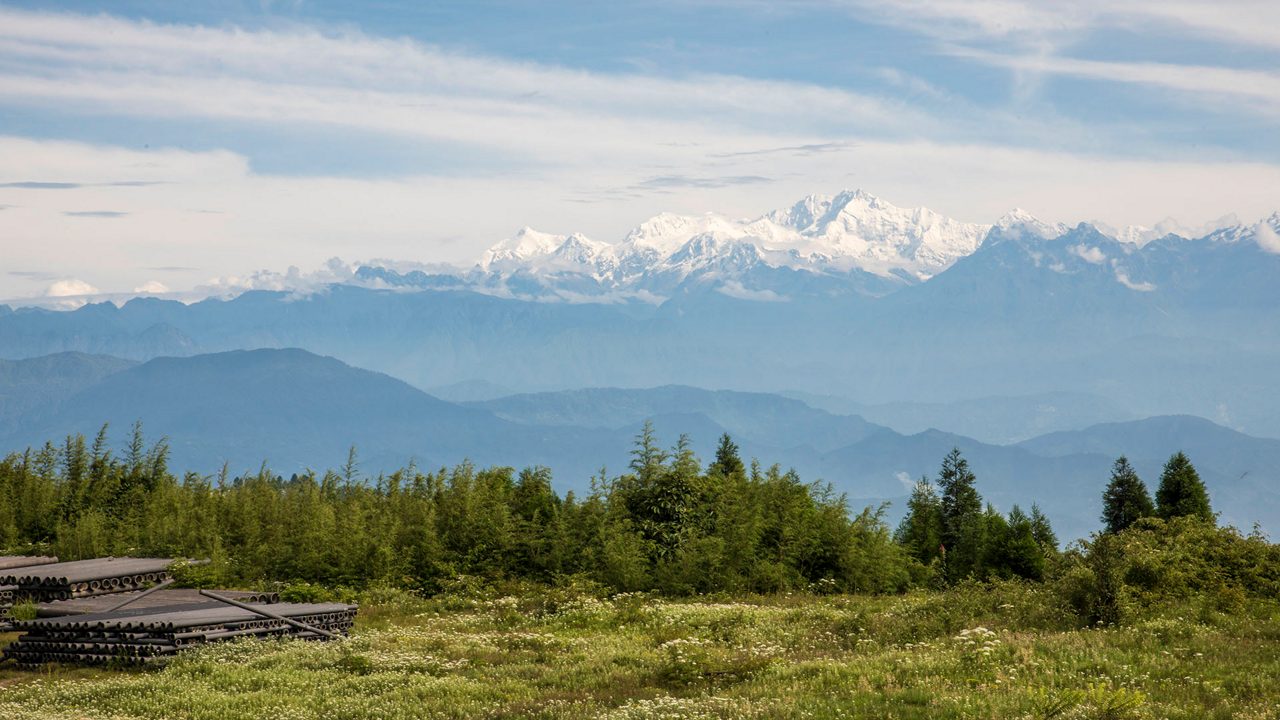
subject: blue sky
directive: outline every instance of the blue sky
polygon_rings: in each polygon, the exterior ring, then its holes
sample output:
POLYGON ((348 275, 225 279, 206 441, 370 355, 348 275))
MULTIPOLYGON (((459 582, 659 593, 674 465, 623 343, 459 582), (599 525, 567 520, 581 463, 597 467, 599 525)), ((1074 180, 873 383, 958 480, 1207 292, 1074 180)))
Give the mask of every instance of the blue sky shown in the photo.
POLYGON ((1045 3, 1022 0, 793 1, 357 3, 303 0, 296 2, 0 2, 0 189, 1 299, 96 291, 111 293, 274 282, 254 269, 321 268, 329 257, 465 263, 524 224, 612 241, 657 211, 755 216, 809 194, 860 186, 900 205, 925 205, 963 220, 989 222, 1016 205, 1052 221, 1150 225, 1170 216, 1194 227, 1230 213, 1249 223, 1280 207, 1280 3, 1127 0, 1045 3))

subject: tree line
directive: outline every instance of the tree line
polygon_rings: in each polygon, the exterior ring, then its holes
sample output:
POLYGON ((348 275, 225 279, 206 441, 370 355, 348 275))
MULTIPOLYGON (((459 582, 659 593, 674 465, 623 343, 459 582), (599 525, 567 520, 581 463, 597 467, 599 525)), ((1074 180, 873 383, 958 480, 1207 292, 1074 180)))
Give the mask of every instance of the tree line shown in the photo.
MULTIPOLYGON (((621 591, 654 590, 669 593, 816 591, 895 592, 917 585, 953 583, 969 577, 1042 579, 1060 551, 1048 520, 1034 504, 1028 513, 1015 506, 1005 516, 981 501, 974 474, 958 449, 944 457, 936 482, 922 478, 910 497, 907 515, 894 532, 885 522, 885 506, 854 511, 828 483, 803 481, 795 472, 744 461, 729 435, 722 436, 713 461, 704 467, 683 436, 672 449, 660 446, 650 425, 638 435, 627 472, 615 476, 601 469, 584 495, 554 492, 548 468, 478 468, 469 463, 427 472, 411 465, 391 473, 362 479, 354 449, 344 468, 282 477, 266 469, 240 476, 170 472, 166 441, 148 444, 137 424, 121 453, 111 449, 105 425, 92 442, 79 435, 0 459, 0 547, 10 552, 53 552, 65 559, 115 555, 209 557, 205 580, 228 585, 287 580, 356 587, 382 583, 432 592, 463 576, 548 582, 577 575, 621 591)), ((1181 453, 1153 504, 1122 457, 1108 489, 1104 518, 1110 531, 1154 512, 1164 516, 1208 514, 1207 494, 1202 505, 1184 489, 1200 482, 1181 453)))

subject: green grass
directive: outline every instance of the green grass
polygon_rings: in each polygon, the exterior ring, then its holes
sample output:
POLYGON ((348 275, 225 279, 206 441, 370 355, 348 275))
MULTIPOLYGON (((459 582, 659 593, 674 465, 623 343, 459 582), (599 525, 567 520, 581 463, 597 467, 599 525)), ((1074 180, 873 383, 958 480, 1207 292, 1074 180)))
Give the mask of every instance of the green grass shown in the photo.
POLYGON ((568 590, 526 590, 511 596, 449 595, 427 600, 387 591, 369 594, 353 639, 338 643, 248 641, 211 647, 185 655, 161 671, 111 671, 57 668, 33 674, 0 665, 0 718, 278 719, 552 718, 1280 718, 1280 604, 1252 600, 1228 615, 1195 600, 1167 605, 1121 628, 1081 628, 1041 587, 1007 583, 893 597, 829 596, 716 597, 676 602, 635 595, 601 598, 568 590))

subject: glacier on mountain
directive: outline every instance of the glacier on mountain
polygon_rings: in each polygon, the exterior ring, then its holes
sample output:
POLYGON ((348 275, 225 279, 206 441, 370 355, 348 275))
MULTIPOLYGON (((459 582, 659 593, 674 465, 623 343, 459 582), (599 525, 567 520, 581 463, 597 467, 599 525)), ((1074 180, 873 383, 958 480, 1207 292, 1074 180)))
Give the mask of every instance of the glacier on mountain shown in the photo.
POLYGON ((926 208, 900 208, 861 190, 852 190, 832 196, 811 195, 790 206, 753 219, 736 220, 712 213, 694 217, 663 213, 644 222, 616 243, 604 243, 579 235, 552 235, 527 228, 490 248, 465 276, 478 286, 504 294, 550 298, 605 296, 663 299, 682 288, 705 285, 736 297, 777 297, 776 289, 761 285, 782 275, 795 279, 858 277, 857 285, 870 294, 880 294, 901 285, 924 281, 976 250, 991 226, 954 220, 926 208))
POLYGON ((1168 218, 1152 227, 1132 226, 1117 230, 1101 223, 1048 223, 1017 207, 989 225, 954 220, 926 208, 902 208, 861 190, 846 190, 833 196, 813 195, 753 219, 734 219, 715 213, 693 216, 663 213, 648 219, 613 244, 579 234, 557 235, 526 228, 489 248, 472 268, 447 272, 398 273, 384 266, 361 267, 359 281, 379 287, 394 286, 434 289, 465 289, 508 298, 573 303, 639 302, 656 305, 682 294, 712 292, 738 299, 781 302, 794 297, 884 296, 927 281, 986 248, 1005 258, 998 263, 1012 271, 1020 256, 1033 266, 1069 274, 1099 272, 1107 281, 1132 292, 1147 293, 1157 289, 1146 255, 1166 253, 1186 242, 1207 248, 1254 243, 1265 252, 1280 253, 1280 212, 1255 225, 1240 224, 1231 214, 1193 231, 1168 218))

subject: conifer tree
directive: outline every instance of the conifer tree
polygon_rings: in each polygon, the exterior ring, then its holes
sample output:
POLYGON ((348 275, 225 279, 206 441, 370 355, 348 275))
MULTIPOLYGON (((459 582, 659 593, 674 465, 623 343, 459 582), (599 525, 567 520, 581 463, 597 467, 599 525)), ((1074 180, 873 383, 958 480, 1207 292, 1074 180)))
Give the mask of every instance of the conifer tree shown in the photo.
POLYGON ((1207 491, 1195 468, 1185 454, 1180 451, 1172 456, 1164 467, 1156 495, 1157 513, 1161 518, 1167 519, 1175 517, 1191 516, 1210 521, 1214 519, 1207 491))
POLYGON ((1034 524, 1032 518, 1028 516, 1015 504, 1009 514, 1007 524, 1008 528, 1002 554, 1007 571, 1017 577, 1036 580, 1041 579, 1044 573, 1045 553, 1035 536, 1034 524))
POLYGON ((907 505, 907 513, 899 525, 895 533, 895 540, 906 548, 908 555, 927 565, 939 557, 942 538, 941 502, 932 484, 927 478, 922 477, 915 485, 907 505))
POLYGON ((708 473, 717 473, 726 477, 739 473, 745 472, 745 467, 739 455, 739 448, 732 440, 729 434, 725 433, 721 437, 717 448, 714 462, 708 468, 708 473))
POLYGON ((937 483, 941 491, 940 510, 941 514, 942 544, 945 554, 947 579, 954 581, 970 575, 977 569, 983 544, 983 507, 981 498, 975 487, 976 479, 958 448, 954 448, 943 460, 937 483))
POLYGON ((1058 539, 1052 528, 1049 520, 1042 512, 1037 504, 1033 503, 1030 518, 1032 529, 1032 534, 1043 555, 1047 557, 1055 556, 1058 551, 1058 539))
POLYGON ((1009 552, 1010 530, 1009 522, 988 502, 981 518, 982 534, 977 563, 972 574, 984 578, 994 577, 1007 578, 1011 576, 1009 552))
POLYGON ((1115 461, 1110 481, 1103 494, 1103 504, 1102 519, 1107 533, 1120 532, 1141 518, 1154 515, 1155 511, 1152 501, 1145 485, 1131 466, 1126 457, 1122 455, 1115 461))

